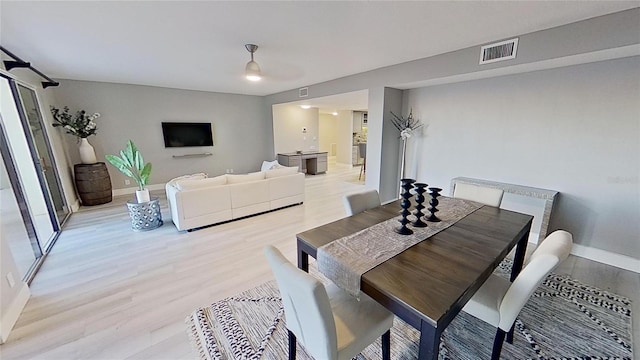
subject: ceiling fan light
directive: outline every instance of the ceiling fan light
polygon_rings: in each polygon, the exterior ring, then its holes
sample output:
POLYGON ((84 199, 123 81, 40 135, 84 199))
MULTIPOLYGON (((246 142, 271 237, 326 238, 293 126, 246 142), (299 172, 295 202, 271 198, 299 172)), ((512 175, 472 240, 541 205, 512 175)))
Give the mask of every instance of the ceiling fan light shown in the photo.
POLYGON ((259 66, 255 61, 251 60, 247 64, 245 68, 245 74, 247 79, 251 81, 257 81, 261 79, 261 70, 259 66))
POLYGON ((251 60, 247 64, 245 68, 245 75, 248 80, 253 81, 258 81, 262 78, 261 74, 261 70, 257 62, 254 61, 253 56, 254 52, 258 49, 258 46, 253 44, 246 44, 245 47, 251 54, 251 60))

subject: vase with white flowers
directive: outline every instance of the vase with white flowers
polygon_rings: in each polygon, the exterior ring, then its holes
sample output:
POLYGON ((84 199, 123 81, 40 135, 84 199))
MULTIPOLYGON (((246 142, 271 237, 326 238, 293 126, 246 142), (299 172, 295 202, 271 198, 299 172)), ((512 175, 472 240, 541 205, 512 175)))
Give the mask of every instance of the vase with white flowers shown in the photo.
POLYGON ((80 110, 72 115, 69 111, 69 109, 66 105, 61 112, 60 109, 51 106, 50 110, 53 116, 55 122, 51 125, 55 127, 62 127, 67 133, 78 137, 79 141, 79 151, 82 164, 95 164, 97 160, 93 146, 88 142, 87 138, 92 135, 95 135, 97 131, 97 125, 94 121, 102 115, 96 112, 90 115, 84 110, 80 110))
POLYGON ((393 117, 391 120, 393 124, 400 132, 400 137, 403 142, 402 149, 401 166, 401 170, 400 179, 405 178, 405 161, 407 141, 413 135, 414 131, 421 127, 423 125, 420 121, 415 119, 412 114, 412 110, 411 108, 410 113, 406 119, 391 112, 393 117))
POLYGON ((120 151, 120 156, 112 155, 106 155, 105 159, 125 175, 133 179, 137 183, 139 188, 136 192, 136 198, 138 203, 141 203, 150 201, 149 191, 146 187, 148 183, 152 167, 151 163, 144 163, 143 157, 141 153, 133 142, 129 140, 125 149, 120 151))

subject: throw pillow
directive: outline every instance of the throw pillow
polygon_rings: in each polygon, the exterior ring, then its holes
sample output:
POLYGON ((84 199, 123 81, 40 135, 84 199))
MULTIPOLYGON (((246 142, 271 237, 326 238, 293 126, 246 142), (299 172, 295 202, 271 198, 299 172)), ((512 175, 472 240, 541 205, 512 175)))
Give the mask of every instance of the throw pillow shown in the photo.
POLYGON ((275 161, 263 161, 261 168, 261 171, 266 171, 271 169, 275 166, 279 165, 277 160, 273 160, 275 161))
POLYGON ((283 165, 283 167, 266 171, 265 174, 266 179, 273 178, 283 176, 290 175, 298 173, 298 168, 297 166, 291 167, 284 167, 283 165))
POLYGON ((265 179, 265 173, 263 172, 257 172, 253 173, 240 175, 233 175, 227 174, 227 183, 230 184, 244 183, 245 182, 256 181, 265 179))

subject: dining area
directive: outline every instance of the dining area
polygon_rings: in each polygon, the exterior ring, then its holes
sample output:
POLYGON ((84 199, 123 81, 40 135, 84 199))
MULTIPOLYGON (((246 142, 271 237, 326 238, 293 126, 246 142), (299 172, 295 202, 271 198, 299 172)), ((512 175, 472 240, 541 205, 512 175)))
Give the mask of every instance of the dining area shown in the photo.
MULTIPOLYGON (((430 236, 423 231, 416 238, 415 244, 393 250, 379 261, 371 263, 361 275, 359 291, 370 297, 420 332, 418 359, 437 359, 440 337, 443 331, 491 275, 500 262, 515 248, 510 280, 515 280, 520 272, 524 261, 529 233, 533 217, 466 199, 442 197, 439 204, 442 221, 429 223, 425 229, 440 227, 430 236)), ((307 272, 309 267, 309 256, 318 259, 318 270, 330 279, 341 279, 342 268, 337 275, 331 274, 332 265, 325 271, 323 264, 331 260, 323 260, 322 252, 328 247, 334 246, 342 249, 359 238, 364 239, 364 247, 344 250, 341 259, 358 259, 357 254, 367 253, 368 248, 384 248, 378 252, 386 252, 385 241, 393 246, 398 243, 396 237, 405 237, 393 231, 402 201, 398 200, 388 204, 372 207, 345 218, 302 233, 297 235, 298 267, 307 272), (370 229, 388 223, 387 231, 378 229, 380 241, 371 246, 372 233, 370 229)), ((466 196, 486 201, 483 195, 493 189, 473 189, 479 196, 466 196)), ((359 201, 355 197, 352 201, 357 208, 359 201)), ((380 258, 369 253, 367 259, 380 258)), ((570 245, 562 255, 568 256, 570 245)), ((464 193, 466 189, 460 189, 459 193, 464 193)))
MULTIPOLYGON (((569 279, 554 276, 552 272, 569 256, 573 245, 573 234, 562 230, 539 234, 542 239, 532 251, 527 249, 535 216, 500 208, 505 190, 460 182, 453 187, 449 196, 441 196, 439 188, 419 189, 427 185, 413 182, 415 188, 402 193, 399 199, 382 204, 377 191, 372 189, 346 194, 343 198, 345 217, 296 234, 297 263, 290 262, 277 247, 267 245, 263 251, 276 281, 221 302, 226 306, 261 299, 276 299, 270 314, 277 319, 270 325, 260 347, 237 348, 245 337, 226 334, 227 340, 215 342, 223 350, 235 356, 221 355, 220 359, 240 359, 238 353, 253 354, 252 358, 279 359, 510 359, 564 355, 611 354, 609 345, 599 348, 574 339, 573 325, 562 317, 565 313, 573 320, 573 310, 546 304, 549 299, 577 303, 576 289, 586 287, 569 279), (537 328, 528 328, 535 319, 537 328)), ((206 328, 207 322, 203 318, 231 316, 213 311, 193 316, 193 323, 206 328)), ((631 346, 619 337, 622 353, 631 351, 631 346)), ((579 306, 578 310, 587 315, 591 310, 579 306)), ((259 317, 251 316, 251 325, 259 317)), ((618 320, 606 319, 607 325, 618 320)))

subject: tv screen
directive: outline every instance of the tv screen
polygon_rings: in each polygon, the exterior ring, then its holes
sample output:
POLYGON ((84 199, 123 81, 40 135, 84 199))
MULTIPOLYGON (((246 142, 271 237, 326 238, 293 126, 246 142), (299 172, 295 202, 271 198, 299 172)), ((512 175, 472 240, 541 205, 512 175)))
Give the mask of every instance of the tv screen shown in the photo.
POLYGON ((198 123, 176 122, 162 122, 162 127, 165 147, 188 147, 209 146, 213 146, 213 136, 211 123, 198 123))

